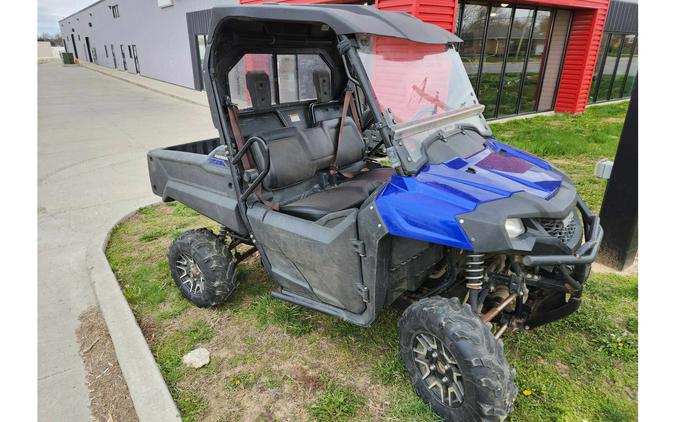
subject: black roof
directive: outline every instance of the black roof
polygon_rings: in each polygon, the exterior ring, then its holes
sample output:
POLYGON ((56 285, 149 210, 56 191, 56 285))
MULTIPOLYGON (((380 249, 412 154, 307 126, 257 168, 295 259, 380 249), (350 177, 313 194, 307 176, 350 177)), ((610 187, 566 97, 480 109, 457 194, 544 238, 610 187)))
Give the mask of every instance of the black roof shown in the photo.
POLYGON ((432 44, 444 44, 462 41, 459 37, 435 25, 426 23, 408 14, 399 12, 385 12, 374 7, 358 5, 297 5, 275 4, 262 4, 262 5, 218 7, 213 9, 213 16, 211 22, 211 35, 221 19, 236 18, 256 20, 269 20, 299 22, 314 22, 328 25, 338 35, 362 33, 401 38, 417 42, 432 44))

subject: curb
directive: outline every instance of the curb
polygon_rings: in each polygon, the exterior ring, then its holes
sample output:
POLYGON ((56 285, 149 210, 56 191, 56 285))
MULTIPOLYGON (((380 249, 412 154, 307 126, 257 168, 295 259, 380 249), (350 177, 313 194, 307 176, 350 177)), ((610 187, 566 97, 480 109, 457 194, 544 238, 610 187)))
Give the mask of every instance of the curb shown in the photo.
POLYGON ((196 105, 208 108, 209 106, 208 104, 204 104, 200 102, 189 99, 182 96, 166 92, 160 89, 153 88, 147 85, 124 78, 102 70, 98 69, 92 65, 84 64, 79 66, 99 73, 112 78, 137 86, 142 88, 160 94, 182 101, 196 105))
POLYGON ((114 227, 126 221, 136 214, 135 210, 120 218, 104 236, 96 236, 88 245, 85 259, 95 296, 113 342, 116 355, 130 394, 137 416, 141 422, 182 421, 179 412, 146 341, 110 267, 104 252, 114 227))

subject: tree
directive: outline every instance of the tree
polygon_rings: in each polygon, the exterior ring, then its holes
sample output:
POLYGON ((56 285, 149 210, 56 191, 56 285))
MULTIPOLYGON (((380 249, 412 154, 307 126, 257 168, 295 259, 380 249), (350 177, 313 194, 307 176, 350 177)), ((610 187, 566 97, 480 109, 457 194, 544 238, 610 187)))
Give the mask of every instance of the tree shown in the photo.
POLYGON ((37 40, 40 41, 46 41, 50 42, 51 46, 62 46, 64 45, 64 41, 60 33, 56 34, 50 34, 45 32, 40 35, 39 35, 37 40))

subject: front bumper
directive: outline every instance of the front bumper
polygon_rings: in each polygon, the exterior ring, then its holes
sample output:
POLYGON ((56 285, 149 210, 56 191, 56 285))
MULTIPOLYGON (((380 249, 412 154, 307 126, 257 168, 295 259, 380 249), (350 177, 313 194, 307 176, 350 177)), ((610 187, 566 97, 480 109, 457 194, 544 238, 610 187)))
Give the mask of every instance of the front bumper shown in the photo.
POLYGON ((600 220, 599 216, 594 216, 580 198, 578 201, 578 208, 581 214, 584 225, 584 231, 586 242, 579 246, 573 254, 541 255, 525 255, 522 262, 527 266, 537 266, 590 264, 596 259, 598 251, 604 235, 604 232, 600 224, 600 220))

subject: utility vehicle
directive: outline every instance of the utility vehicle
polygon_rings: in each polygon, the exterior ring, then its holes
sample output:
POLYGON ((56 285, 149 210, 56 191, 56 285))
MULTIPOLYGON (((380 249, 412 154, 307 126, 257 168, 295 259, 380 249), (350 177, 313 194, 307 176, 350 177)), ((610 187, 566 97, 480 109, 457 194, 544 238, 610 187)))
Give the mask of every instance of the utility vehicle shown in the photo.
POLYGON ((204 63, 204 77, 213 121, 220 137, 149 151, 148 162, 152 190, 165 201, 179 201, 222 225, 219 234, 203 229, 181 234, 169 248, 170 274, 183 295, 198 307, 221 305, 236 290, 236 265, 257 252, 266 271, 279 286, 272 296, 363 326, 372 324, 386 305, 408 304, 400 320, 400 354, 416 392, 442 417, 451 421, 504 420, 510 412, 515 398, 514 373, 504 357, 501 334, 528 330, 571 314, 579 307, 585 282, 603 234, 598 220, 579 197, 570 179, 546 161, 497 141, 488 126, 457 51, 462 41, 451 33, 402 13, 384 12, 371 7, 348 5, 312 6, 262 5, 214 8, 204 63), (374 158, 384 148, 386 159, 374 158))

